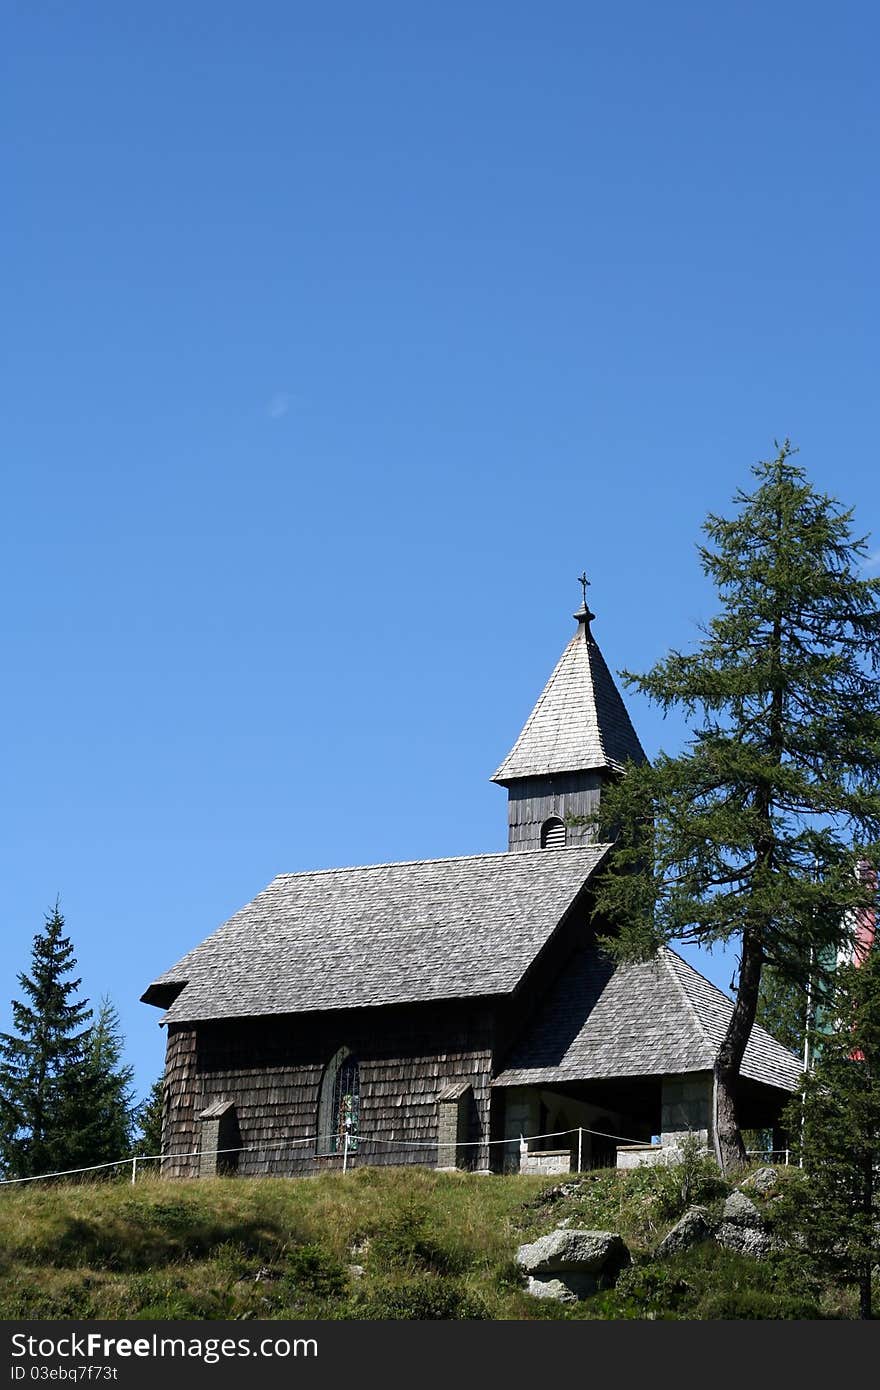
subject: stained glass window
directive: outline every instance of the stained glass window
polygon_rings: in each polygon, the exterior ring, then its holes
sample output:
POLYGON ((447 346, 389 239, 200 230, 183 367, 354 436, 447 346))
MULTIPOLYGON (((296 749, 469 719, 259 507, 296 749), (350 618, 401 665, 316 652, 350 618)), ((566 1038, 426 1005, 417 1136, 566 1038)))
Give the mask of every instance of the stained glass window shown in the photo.
POLYGON ((341 1047, 328 1063, 324 1071, 320 1088, 317 1122, 317 1153, 322 1154, 335 1154, 344 1152, 346 1133, 349 1139, 349 1153, 357 1149, 359 1127, 360 1087, 358 1062, 347 1047, 341 1047))
POLYGON ((359 1066, 357 1060, 349 1054, 342 1062, 337 1071, 334 1083, 332 1113, 334 1126, 333 1143, 333 1151, 342 1152, 345 1146, 345 1134, 349 1136, 348 1148, 350 1152, 356 1151, 359 1122, 359 1066))

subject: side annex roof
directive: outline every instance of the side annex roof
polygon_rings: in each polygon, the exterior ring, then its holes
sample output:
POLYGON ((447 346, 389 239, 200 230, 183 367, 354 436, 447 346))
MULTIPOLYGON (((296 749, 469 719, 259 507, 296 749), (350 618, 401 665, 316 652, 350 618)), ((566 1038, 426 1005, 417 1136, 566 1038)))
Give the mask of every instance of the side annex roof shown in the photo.
MULTIPOLYGON (((734 1005, 731 1000, 673 951, 662 947, 650 962, 616 966, 592 944, 576 952, 548 996, 545 1007, 512 1048, 495 1086, 517 1086, 711 1070, 734 1005)), ((796 1089, 802 1068, 798 1059, 757 1024, 752 1030, 740 1071, 744 1077, 787 1091, 796 1089)))

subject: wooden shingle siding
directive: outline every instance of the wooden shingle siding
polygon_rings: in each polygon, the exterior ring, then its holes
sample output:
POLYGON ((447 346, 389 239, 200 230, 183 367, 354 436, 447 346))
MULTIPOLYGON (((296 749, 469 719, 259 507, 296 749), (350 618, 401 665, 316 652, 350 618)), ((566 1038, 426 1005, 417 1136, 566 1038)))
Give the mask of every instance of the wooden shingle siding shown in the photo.
POLYGON ((234 1101, 243 1149, 237 1170, 242 1175, 297 1175, 341 1166, 341 1155, 316 1156, 314 1142, 323 1069, 342 1044, 350 1048, 360 1064, 360 1133, 351 1164, 438 1164, 439 1093, 450 1084, 466 1082, 474 1093, 463 1137, 478 1147, 462 1150, 470 1167, 486 1167, 494 1019, 488 1005, 456 1004, 443 1006, 362 1011, 358 1013, 240 1019, 169 1027, 166 1080, 170 1098, 165 1136, 163 1173, 168 1176, 197 1177, 200 1159, 184 1156, 199 1148, 199 1114, 217 1099, 234 1101), (283 1141, 307 1140, 311 1142, 284 1147, 283 1141))
POLYGON ((551 776, 524 778, 510 784, 508 790, 509 850, 528 851, 541 849, 541 827, 552 817, 559 817, 566 825, 566 846, 571 847, 592 843, 596 836, 591 825, 570 825, 569 817, 589 817, 598 809, 603 775, 599 772, 579 773, 562 773, 551 776))
POLYGON ((177 1155, 188 1155, 198 1147, 200 1129, 197 1116, 205 1106, 198 1103, 201 1092, 197 1082, 195 1031, 170 1025, 168 1029, 163 1095, 162 1165, 161 1170, 163 1176, 194 1176, 198 1174, 199 1158, 178 1158, 177 1155))

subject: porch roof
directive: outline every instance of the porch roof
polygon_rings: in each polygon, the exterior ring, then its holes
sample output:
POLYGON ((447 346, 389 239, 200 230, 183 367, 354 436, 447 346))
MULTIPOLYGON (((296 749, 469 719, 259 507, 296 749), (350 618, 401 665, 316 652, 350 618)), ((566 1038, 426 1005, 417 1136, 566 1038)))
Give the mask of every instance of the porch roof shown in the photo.
MULTIPOLYGON (((665 947, 648 963, 616 966, 592 946, 579 950, 560 975, 548 999, 510 1051, 504 1068, 493 1084, 500 1087, 711 1070, 733 1008, 732 1001, 674 952, 665 947)), ((789 1091, 795 1090, 801 1071, 799 1060, 761 1027, 754 1026, 743 1060, 741 1075, 762 1084, 789 1091)))

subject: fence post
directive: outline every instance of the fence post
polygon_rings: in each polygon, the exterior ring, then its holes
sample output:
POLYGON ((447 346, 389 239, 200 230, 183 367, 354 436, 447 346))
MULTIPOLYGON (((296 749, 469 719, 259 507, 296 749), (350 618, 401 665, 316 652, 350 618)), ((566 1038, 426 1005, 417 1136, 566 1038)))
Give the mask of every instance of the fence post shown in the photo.
POLYGON ((348 1125, 346 1122, 344 1137, 343 1162, 342 1171, 344 1175, 347 1171, 347 1167, 349 1147, 349 1130, 348 1125))
POLYGON ((131 1183, 133 1186, 136 1182, 137 1164, 137 1158, 136 1156, 132 1158, 132 1168, 131 1183))
POLYGON ((582 1155, 583 1133, 583 1128, 579 1126, 578 1133, 578 1155, 577 1170, 579 1173, 582 1169, 582 1155))

